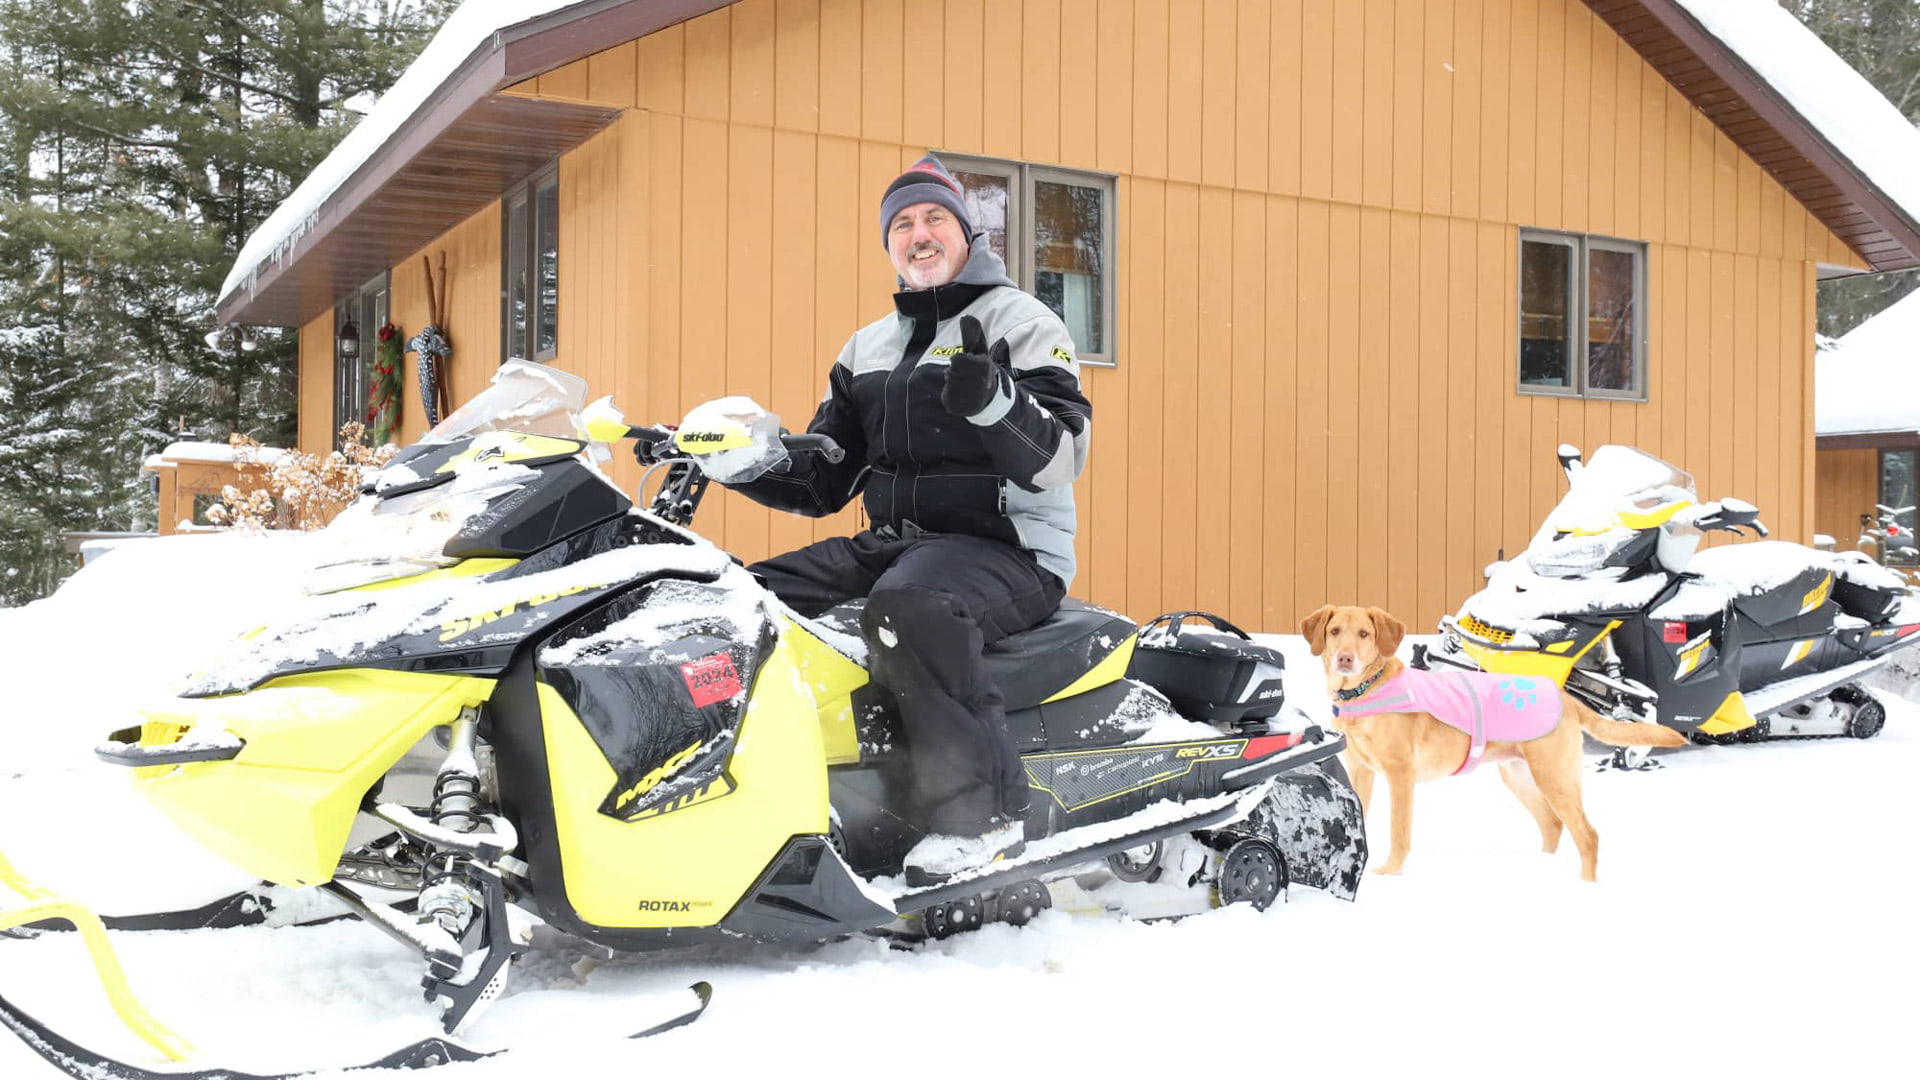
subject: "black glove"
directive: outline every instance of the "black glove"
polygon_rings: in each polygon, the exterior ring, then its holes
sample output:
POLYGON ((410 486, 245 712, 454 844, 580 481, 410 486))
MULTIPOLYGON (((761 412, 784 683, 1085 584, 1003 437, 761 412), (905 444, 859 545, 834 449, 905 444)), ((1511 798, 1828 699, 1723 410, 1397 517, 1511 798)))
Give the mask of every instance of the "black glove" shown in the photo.
POLYGON ((996 342, 989 354, 983 329, 975 317, 964 314, 961 318, 962 351, 951 356, 945 385, 941 395, 942 404, 952 414, 964 417, 975 417, 991 403, 1000 387, 1000 368, 1010 366, 1009 349, 1004 339, 996 342))

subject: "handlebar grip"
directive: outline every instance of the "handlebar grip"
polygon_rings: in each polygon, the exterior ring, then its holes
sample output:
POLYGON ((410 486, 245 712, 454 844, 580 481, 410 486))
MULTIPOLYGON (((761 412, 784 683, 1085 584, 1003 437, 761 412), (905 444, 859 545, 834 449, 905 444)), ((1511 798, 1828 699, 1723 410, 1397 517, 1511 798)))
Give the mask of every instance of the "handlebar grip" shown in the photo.
POLYGON ((837 464, 845 459, 845 451, 831 437, 823 434, 804 433, 782 435, 782 444, 792 451, 802 451, 817 452, 823 455, 829 463, 837 464))

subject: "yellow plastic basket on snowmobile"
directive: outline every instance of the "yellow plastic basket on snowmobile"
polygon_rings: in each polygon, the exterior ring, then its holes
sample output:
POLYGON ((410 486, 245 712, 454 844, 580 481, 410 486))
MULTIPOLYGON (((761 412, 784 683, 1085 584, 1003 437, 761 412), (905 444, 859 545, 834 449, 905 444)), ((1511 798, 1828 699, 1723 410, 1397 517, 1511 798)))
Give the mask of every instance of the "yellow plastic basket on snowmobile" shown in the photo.
POLYGON ((44 920, 61 920, 71 923, 84 941, 109 1001, 122 1022, 135 1034, 171 1061, 186 1061, 193 1052, 192 1045, 154 1018, 135 998, 99 917, 85 906, 42 889, 24 877, 0 853, 0 884, 24 899, 19 904, 0 904, 0 931, 44 920))

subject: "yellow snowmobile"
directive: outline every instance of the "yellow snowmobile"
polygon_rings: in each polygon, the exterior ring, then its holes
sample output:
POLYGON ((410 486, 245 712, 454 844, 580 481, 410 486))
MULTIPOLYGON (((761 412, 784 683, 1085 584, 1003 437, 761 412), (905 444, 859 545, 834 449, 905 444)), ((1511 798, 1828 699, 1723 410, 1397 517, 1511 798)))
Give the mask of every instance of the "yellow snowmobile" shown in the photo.
MULTIPOLYGON (((426 992, 451 1032, 499 992, 533 919, 613 949, 639 950, 724 937, 809 942, 867 930, 940 937, 996 919, 1021 924, 1051 904, 1050 883, 1101 865, 1132 879, 1158 874, 1166 842, 1194 837, 1208 858, 1178 867, 1228 902, 1267 906, 1295 882, 1353 897, 1367 853, 1359 807, 1336 756, 1344 741, 1283 709, 1281 656, 1214 618, 1182 612, 1143 626, 1071 599, 1051 619, 988 650, 1035 798, 1022 855, 916 889, 900 878, 902 856, 919 838, 896 707, 866 676, 854 604, 811 620, 786 609, 734 560, 689 529, 708 483, 697 461, 741 446, 752 434, 726 421, 668 429, 630 427, 605 403, 583 410, 580 380, 537 364, 509 362, 490 387, 385 467, 327 531, 337 556, 312 572, 310 607, 297 619, 262 629, 99 751, 180 827, 236 865, 276 886, 320 889, 427 960, 426 992), (634 437, 668 443, 658 495, 640 509, 595 465, 608 443, 634 437)), ((777 435, 790 453, 840 453, 823 437, 777 435)))
MULTIPOLYGON (((1730 498, 1701 503, 1689 473, 1633 448, 1609 445, 1585 461, 1571 445, 1557 451, 1570 488, 1519 557, 1490 568, 1488 585, 1442 622, 1442 647, 1427 659, 1499 672, 1549 676, 1606 716, 1665 724, 1700 742, 1740 742, 1789 737, 1874 736, 1884 725, 1885 709, 1859 681, 1920 638, 1920 601, 1897 576, 1859 553, 1830 553, 1776 540, 1698 549, 1704 531, 1767 534, 1754 505, 1730 498)), ((1645 767, 1651 763, 1644 748, 1619 750, 1607 762, 1613 767, 1645 767)))

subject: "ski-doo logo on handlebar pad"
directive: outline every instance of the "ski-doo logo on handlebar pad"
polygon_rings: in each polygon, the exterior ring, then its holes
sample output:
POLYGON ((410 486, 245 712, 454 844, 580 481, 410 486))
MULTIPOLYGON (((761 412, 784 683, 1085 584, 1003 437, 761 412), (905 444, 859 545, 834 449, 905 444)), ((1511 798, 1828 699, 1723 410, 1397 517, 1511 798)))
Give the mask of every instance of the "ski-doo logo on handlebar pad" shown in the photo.
POLYGON ((725 440, 725 433, 712 431, 684 431, 679 434, 679 440, 683 443, 717 443, 725 440))

